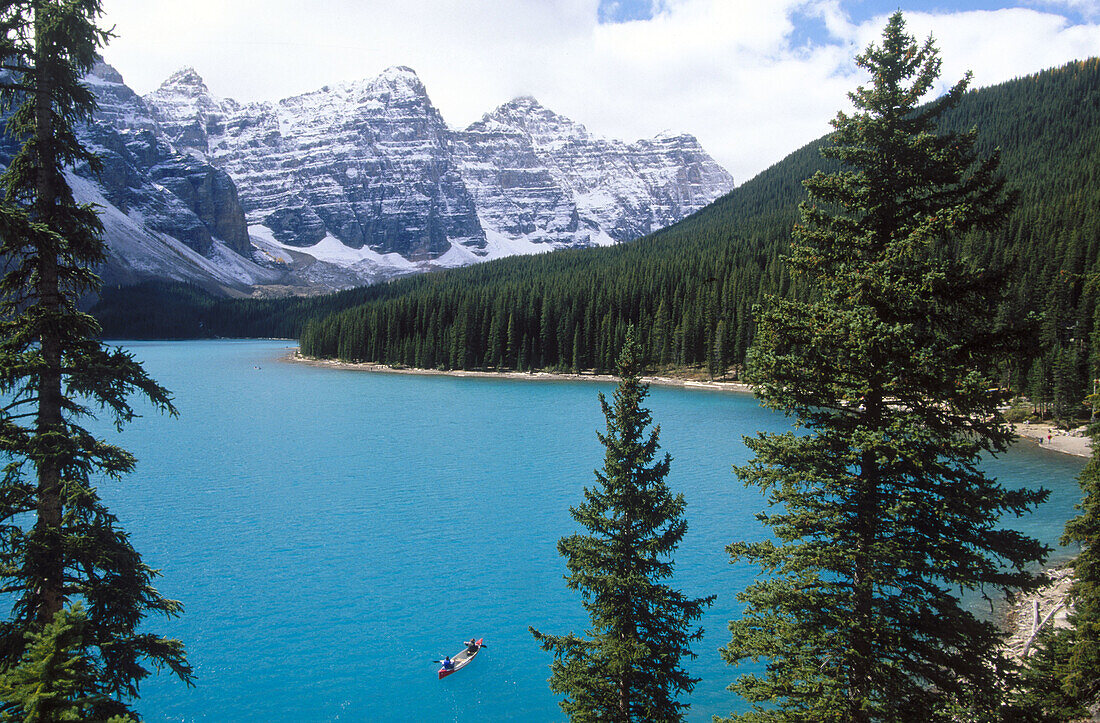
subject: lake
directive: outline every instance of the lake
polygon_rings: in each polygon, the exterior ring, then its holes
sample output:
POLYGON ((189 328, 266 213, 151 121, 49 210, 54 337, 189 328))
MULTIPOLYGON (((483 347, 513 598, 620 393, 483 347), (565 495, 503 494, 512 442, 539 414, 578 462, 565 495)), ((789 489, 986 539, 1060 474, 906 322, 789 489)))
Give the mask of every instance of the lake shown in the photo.
MULTIPOLYGON (((144 683, 138 709, 148 721, 563 720, 546 682, 550 660, 527 631, 531 625, 549 633, 583 632, 587 620, 577 594, 566 589, 556 541, 578 530, 567 509, 578 503, 604 457, 595 431, 604 427, 596 392, 613 390, 610 384, 379 374, 313 367, 281 361, 293 344, 284 340, 125 343, 176 399, 178 419, 148 413, 112 438, 136 454, 139 468, 123 482, 106 481, 100 490, 147 563, 164 571, 157 589, 186 605, 181 619, 151 621, 151 629, 183 639, 198 682, 191 690, 164 673, 144 683), (458 652, 470 636, 484 637, 489 646, 462 672, 438 682, 433 659, 458 652)), ((677 555, 674 583, 691 596, 719 595, 702 622, 706 632, 687 668, 702 680, 691 697, 691 720, 705 721, 743 707, 725 688, 739 673, 722 663, 716 650, 728 642, 726 623, 740 610, 734 596, 751 581, 753 568, 730 565, 723 548, 731 542, 765 535, 753 515, 763 507, 759 491, 742 486, 730 469, 749 458, 741 435, 787 427, 783 416, 761 409, 749 395, 654 387, 648 405, 661 429, 661 447, 674 457, 668 485, 686 496, 689 530, 677 555)), ((1052 490, 1051 502, 1016 526, 1054 544, 1080 495, 1075 478, 1085 461, 1023 444, 987 467, 1007 485, 1044 485, 1052 490)))

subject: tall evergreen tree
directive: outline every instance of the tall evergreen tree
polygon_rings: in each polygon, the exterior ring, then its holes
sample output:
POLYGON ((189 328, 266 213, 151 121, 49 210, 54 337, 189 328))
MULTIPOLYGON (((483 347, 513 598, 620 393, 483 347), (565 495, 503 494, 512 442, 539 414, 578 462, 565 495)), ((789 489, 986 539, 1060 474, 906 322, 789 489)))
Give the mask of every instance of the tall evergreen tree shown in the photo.
POLYGON ((1074 612, 1070 617, 1069 654, 1064 667, 1060 672, 1062 686, 1067 695, 1074 700, 1089 705, 1100 703, 1100 425, 1093 425, 1092 430, 1092 457, 1078 479, 1085 495, 1079 507, 1081 513, 1067 523, 1061 544, 1078 544, 1082 548, 1074 563, 1074 582, 1070 592, 1074 612))
MULTIPOLYGON (((1096 544, 1100 537, 1100 425, 1094 424, 1090 430, 1092 438, 1092 455, 1078 478, 1083 494, 1079 515, 1068 522, 1061 541, 1063 545, 1077 544, 1082 548, 1073 562, 1074 576, 1069 602, 1071 609, 1067 627, 1042 632, 1036 639, 1024 664, 1023 673, 1012 695, 1017 720, 1023 723, 1057 723, 1088 718, 1088 708, 1100 702, 1100 545, 1096 544)), ((1100 401, 1094 393, 1088 402, 1095 403, 1100 401)))
POLYGON ((980 720, 997 707, 1004 660, 997 627, 960 604, 960 591, 1016 590, 1035 584, 1027 566, 1045 555, 1043 545, 998 525, 1003 513, 1022 514, 1044 499, 1046 491, 1006 490, 977 468, 981 454, 1004 452, 1013 435, 996 409, 1003 396, 988 377, 1001 346, 987 326, 999 285, 960 251, 962 234, 998 227, 1012 203, 996 173, 998 159, 975 153, 976 132, 937 135, 937 119, 960 100, 969 78, 924 107, 917 104, 935 85, 941 62, 931 39, 919 47, 898 12, 889 19, 880 46, 872 45, 856 60, 873 81, 851 94, 857 113, 837 115, 833 143, 823 151, 843 169, 812 176, 787 263, 793 280, 814 291, 807 301, 772 298, 760 321, 748 372, 765 405, 786 411, 807 433, 765 434, 746 440, 756 457, 737 472, 746 484, 761 487, 777 511, 760 515, 775 539, 729 546, 732 557, 758 563, 766 574, 739 596, 746 605, 743 619, 731 622, 732 641, 722 653, 730 664, 764 658, 764 673, 743 675, 730 687, 755 705, 742 721, 917 721, 980 720))
POLYGON ((85 601, 88 620, 74 649, 89 660, 96 690, 110 701, 98 709, 109 714, 128 712, 125 700, 136 695, 138 682, 148 674, 143 662, 167 666, 188 682, 191 674, 180 643, 137 629, 148 612, 177 615, 180 605, 161 596, 150 584, 156 573, 144 564, 97 495, 92 475, 119 476, 133 469, 134 459, 128 452, 94 437, 80 422, 98 409, 120 426, 135 415, 128 397, 138 392, 162 410, 172 411, 169 394, 149 377, 128 353, 100 345, 96 321, 76 309, 77 298, 99 287, 92 269, 105 258, 102 230, 93 206, 76 203, 65 179, 66 168, 81 162, 97 168, 97 158, 79 143, 75 125, 91 115, 95 98, 79 80, 89 70, 108 35, 95 25, 101 11, 99 0, 17 0, 0 6, 0 62, 7 70, 1 95, 10 115, 6 132, 21 145, 2 177, 4 197, 0 207, 0 254, 7 262, 0 286, 0 389, 8 402, 0 411, 0 450, 8 461, 0 486, 0 590, 11 603, 11 616, 0 625, 0 669, 17 665, 26 647, 28 635, 49 626, 71 598, 85 601))
POLYGON ((714 597, 693 599, 661 582, 673 575, 672 555, 686 531, 683 494, 673 495, 664 481, 672 461, 668 454, 657 460, 659 426, 646 433, 651 421, 650 411, 641 406, 649 390, 639 379, 641 349, 631 327, 617 363, 620 380, 611 406, 601 392, 599 399, 607 422, 606 433, 597 435, 606 449, 604 468, 596 472, 597 486, 584 489, 585 501, 570 512, 590 533, 561 538, 557 549, 566 558, 568 587, 580 591, 593 625, 585 637, 548 635, 530 629, 545 649, 555 652, 550 687, 566 697, 560 705, 574 721, 679 721, 689 705, 678 700, 679 694, 691 691, 696 681, 679 665, 683 656, 694 657, 689 644, 701 637, 703 630, 691 627, 714 597))

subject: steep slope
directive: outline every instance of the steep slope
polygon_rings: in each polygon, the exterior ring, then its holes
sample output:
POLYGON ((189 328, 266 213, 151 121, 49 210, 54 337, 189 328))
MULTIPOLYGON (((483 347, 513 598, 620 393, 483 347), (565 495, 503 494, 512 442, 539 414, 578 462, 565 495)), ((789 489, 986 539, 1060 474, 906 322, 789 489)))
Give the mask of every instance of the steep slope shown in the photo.
POLYGON ((144 99, 168 142, 225 170, 236 182, 252 233, 274 249, 299 250, 323 261, 363 270, 365 279, 435 268, 465 265, 488 259, 555 248, 600 245, 631 239, 683 217, 732 188, 732 179, 688 136, 667 136, 631 144, 591 137, 583 127, 524 98, 506 104, 462 132, 448 129, 413 70, 397 66, 368 81, 330 87, 275 103, 242 104, 214 96, 191 68, 180 71, 144 99))
MULTIPOLYGON (((99 154, 104 168, 96 177, 85 164, 72 169, 69 179, 78 200, 99 205, 108 243, 108 261, 99 271, 106 285, 128 284, 150 278, 163 278, 199 284, 218 293, 242 294, 253 285, 280 277, 282 272, 253 263, 243 213, 228 175, 210 165, 179 154, 159 137, 157 126, 144 102, 126 85, 114 69, 100 61, 83 80, 96 95, 100 110, 93 121, 77 129, 83 143, 99 154)), ((18 146, 10 139, 0 137, 0 163, 7 163, 18 146)))
POLYGON ((734 185, 731 176, 703 151, 693 136, 667 134, 630 144, 592 136, 585 127, 549 110, 530 97, 521 97, 502 105, 454 137, 462 173, 474 193, 483 225, 516 240, 572 246, 601 245, 634 239, 668 225, 705 206, 734 185))
POLYGON ((265 225, 275 241, 293 247, 312 247, 331 235, 349 249, 369 248, 379 254, 397 253, 411 262, 439 258, 454 244, 478 250, 486 244, 471 200, 450 158, 447 128, 416 75, 407 68, 394 68, 368 83, 346 84, 272 103, 242 105, 214 98, 192 70, 180 71, 147 98, 171 142, 204 157, 225 170, 237 181, 250 225, 265 225))

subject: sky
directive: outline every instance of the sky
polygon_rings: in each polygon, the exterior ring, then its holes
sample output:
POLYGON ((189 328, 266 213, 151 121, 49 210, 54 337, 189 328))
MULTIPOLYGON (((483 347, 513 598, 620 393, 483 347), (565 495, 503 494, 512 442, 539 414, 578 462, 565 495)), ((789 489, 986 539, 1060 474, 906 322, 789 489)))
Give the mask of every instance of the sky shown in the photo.
POLYGON ((338 83, 374 77, 388 67, 402 65, 414 68, 447 124, 460 129, 515 96, 532 95, 545 106, 584 125, 594 134, 631 141, 667 131, 690 133, 741 183, 806 143, 830 131, 829 121, 848 105, 847 93, 867 79, 854 63, 854 56, 879 38, 888 15, 902 9, 910 32, 922 41, 931 34, 941 52, 943 89, 973 71, 973 87, 987 86, 1100 53, 1100 0, 609 0, 191 0, 183 4, 166 0, 104 0, 104 24, 116 33, 103 55, 139 94, 149 93, 180 67, 194 67, 214 95, 244 102, 277 100, 338 83))

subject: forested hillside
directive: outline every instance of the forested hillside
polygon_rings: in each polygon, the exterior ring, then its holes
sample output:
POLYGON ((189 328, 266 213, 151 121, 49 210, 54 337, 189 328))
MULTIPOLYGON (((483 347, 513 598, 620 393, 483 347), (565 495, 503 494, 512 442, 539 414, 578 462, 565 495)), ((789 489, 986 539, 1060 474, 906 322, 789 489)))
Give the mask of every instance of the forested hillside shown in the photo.
MULTIPOLYGON (((616 247, 506 259, 474 267, 401 280, 325 299, 234 302, 208 300, 204 308, 188 307, 206 334, 300 336, 304 354, 402 364, 420 367, 610 370, 629 323, 637 324, 650 368, 700 365, 714 375, 741 364, 753 333, 752 307, 770 293, 793 293, 780 261, 804 195, 800 181, 826 165, 818 152, 823 139, 804 147, 695 215, 654 235, 616 247), (323 318, 318 314, 341 308, 345 310, 323 318)), ((1002 323, 1021 324, 1026 332, 1022 346, 1006 359, 1005 382, 1064 408, 1084 391, 1094 351, 1091 341, 1096 321, 1096 288, 1086 280, 1097 271, 1100 143, 1100 61, 1092 59, 972 92, 948 115, 948 129, 978 128, 982 150, 1001 149, 1003 173, 1020 194, 1020 206, 1000 233, 961 239, 977 264, 1007 271, 1006 297, 999 307, 988 312, 1002 323)), ((133 307, 122 294, 96 312, 107 322, 109 308, 133 307)), ((126 324, 110 322, 107 329, 128 337, 126 324)))

